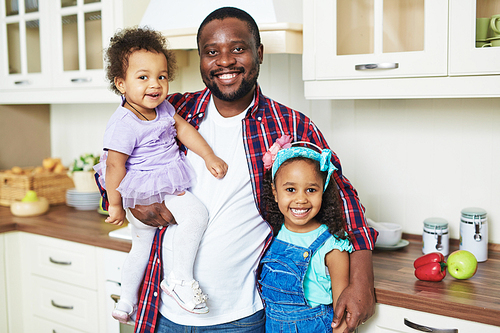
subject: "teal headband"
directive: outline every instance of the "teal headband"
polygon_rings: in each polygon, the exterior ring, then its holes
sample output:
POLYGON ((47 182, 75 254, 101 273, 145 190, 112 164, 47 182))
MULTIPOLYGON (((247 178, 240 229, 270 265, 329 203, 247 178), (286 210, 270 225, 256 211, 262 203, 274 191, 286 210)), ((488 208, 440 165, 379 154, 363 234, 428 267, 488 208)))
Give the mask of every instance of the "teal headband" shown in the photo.
POLYGON ((274 182, 275 175, 282 163, 289 159, 297 157, 302 157, 313 160, 318 161, 320 165, 320 171, 327 172, 327 176, 324 187, 324 192, 328 185, 332 174, 337 168, 332 164, 331 159, 332 153, 330 149, 321 149, 321 154, 309 148, 303 147, 291 147, 289 148, 282 149, 277 152, 276 157, 272 165, 272 178, 274 182))

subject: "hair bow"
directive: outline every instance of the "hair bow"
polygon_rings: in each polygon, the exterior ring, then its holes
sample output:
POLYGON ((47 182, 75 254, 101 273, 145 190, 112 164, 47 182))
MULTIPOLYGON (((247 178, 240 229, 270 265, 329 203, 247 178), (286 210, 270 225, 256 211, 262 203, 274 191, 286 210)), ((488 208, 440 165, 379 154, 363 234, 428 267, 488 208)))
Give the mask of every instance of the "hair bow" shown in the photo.
POLYGON ((268 150, 264 155, 263 158, 264 166, 266 170, 270 169, 272 166, 275 160, 277 153, 282 149, 290 148, 292 139, 289 135, 283 135, 275 141, 275 142, 268 150))
POLYGON ((272 167, 272 176, 273 182, 276 173, 282 163, 289 159, 296 157, 302 157, 314 160, 319 162, 321 172, 327 172, 327 175, 323 192, 328 186, 332 173, 337 169, 331 161, 332 153, 331 149, 322 149, 311 143, 307 142, 297 142, 293 144, 303 143, 315 146, 321 153, 317 152, 310 148, 298 146, 292 148, 291 139, 289 136, 281 136, 266 153, 263 158, 265 168, 268 169, 272 167))

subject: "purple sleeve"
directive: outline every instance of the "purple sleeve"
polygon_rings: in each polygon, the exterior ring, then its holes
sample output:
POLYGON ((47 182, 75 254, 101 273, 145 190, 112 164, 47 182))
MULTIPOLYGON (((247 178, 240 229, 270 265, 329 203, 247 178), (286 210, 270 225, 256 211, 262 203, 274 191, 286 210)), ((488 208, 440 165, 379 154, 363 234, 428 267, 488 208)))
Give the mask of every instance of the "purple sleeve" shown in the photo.
POLYGON ((104 142, 103 146, 105 150, 113 150, 130 156, 135 148, 137 141, 137 137, 136 130, 134 130, 133 125, 127 122, 125 118, 120 118, 111 123, 110 123, 106 129, 103 142, 104 142))

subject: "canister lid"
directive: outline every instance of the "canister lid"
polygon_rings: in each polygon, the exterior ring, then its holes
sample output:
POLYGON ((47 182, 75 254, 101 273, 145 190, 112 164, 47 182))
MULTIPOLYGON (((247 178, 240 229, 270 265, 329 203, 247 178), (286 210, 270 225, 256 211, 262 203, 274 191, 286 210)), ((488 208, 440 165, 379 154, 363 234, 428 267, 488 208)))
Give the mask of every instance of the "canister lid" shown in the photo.
POLYGON ((448 223, 446 219, 437 217, 432 217, 424 220, 424 228, 439 229, 447 229, 448 227, 448 223))
POLYGON ((487 214, 487 213, 484 209, 476 207, 469 207, 461 210, 461 212, 462 216, 467 218, 478 217, 484 218, 487 214))

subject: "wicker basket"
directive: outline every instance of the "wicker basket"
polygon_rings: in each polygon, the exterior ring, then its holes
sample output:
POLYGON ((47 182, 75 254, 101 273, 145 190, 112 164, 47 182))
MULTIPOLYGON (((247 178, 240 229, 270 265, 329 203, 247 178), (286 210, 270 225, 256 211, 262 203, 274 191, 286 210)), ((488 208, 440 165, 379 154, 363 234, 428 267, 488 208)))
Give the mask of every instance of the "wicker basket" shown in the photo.
POLYGON ((17 175, 0 171, 0 205, 9 207, 12 202, 23 199, 28 190, 34 190, 39 197, 45 197, 51 205, 65 203, 67 189, 73 188, 74 184, 71 178, 66 173, 33 173, 34 168, 26 168, 23 175, 17 175))

